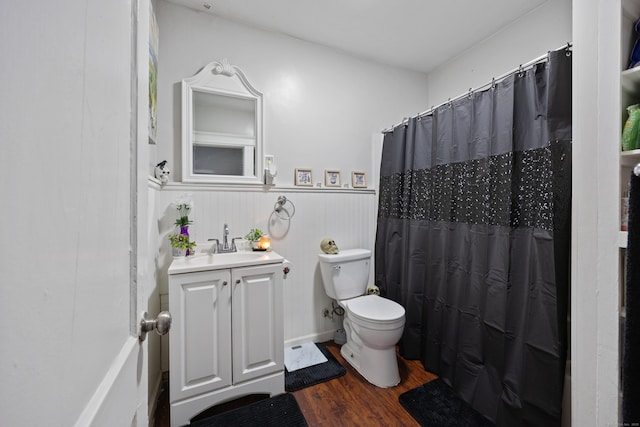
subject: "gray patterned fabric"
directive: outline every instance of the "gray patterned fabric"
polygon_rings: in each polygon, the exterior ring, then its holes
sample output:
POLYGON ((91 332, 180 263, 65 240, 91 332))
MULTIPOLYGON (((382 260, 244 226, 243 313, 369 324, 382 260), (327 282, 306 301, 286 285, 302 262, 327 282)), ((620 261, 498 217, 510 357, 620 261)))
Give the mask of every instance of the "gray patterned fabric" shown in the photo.
POLYGON ((549 61, 507 78, 491 88, 437 108, 432 115, 412 119, 385 135, 381 166, 378 225, 376 240, 376 282, 382 294, 405 306, 407 323, 399 348, 404 357, 422 360, 426 369, 444 377, 467 403, 500 426, 559 425, 567 342, 566 325, 569 273, 571 174, 571 58, 562 50, 550 53, 549 61))

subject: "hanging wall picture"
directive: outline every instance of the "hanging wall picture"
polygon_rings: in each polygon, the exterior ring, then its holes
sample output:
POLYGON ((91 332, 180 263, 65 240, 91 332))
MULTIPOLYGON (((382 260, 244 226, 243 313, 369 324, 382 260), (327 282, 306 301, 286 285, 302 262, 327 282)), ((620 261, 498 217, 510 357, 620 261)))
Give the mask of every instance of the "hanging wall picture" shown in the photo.
POLYGON ((312 173, 311 169, 297 168, 295 170, 295 185, 300 186, 313 186, 312 177, 312 173))
POLYGON ((148 126, 149 140, 149 144, 155 144, 157 136, 157 78, 158 62, 157 58, 159 42, 159 27, 153 10, 152 3, 149 2, 149 74, 149 122, 148 126))
POLYGON ((340 187, 341 185, 341 176, 340 171, 334 170, 325 170, 325 186, 330 187, 340 187))
POLYGON ((353 171, 352 174, 352 187, 355 188, 365 188, 367 187, 366 180, 366 176, 365 172, 359 171, 353 171))

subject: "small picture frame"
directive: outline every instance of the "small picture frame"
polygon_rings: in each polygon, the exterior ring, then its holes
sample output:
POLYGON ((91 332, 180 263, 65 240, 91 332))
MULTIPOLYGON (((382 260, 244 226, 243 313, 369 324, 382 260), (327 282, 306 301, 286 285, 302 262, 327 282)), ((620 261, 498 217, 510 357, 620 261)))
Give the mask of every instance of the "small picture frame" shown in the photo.
POLYGON ((325 170, 325 186, 328 187, 340 187, 341 185, 341 175, 340 171, 336 170, 325 170))
POLYGON ((365 172, 361 171, 353 171, 352 174, 352 187, 355 188, 367 188, 366 177, 366 176, 365 172))
POLYGON ((313 186, 312 173, 312 169, 300 168, 295 168, 295 186, 313 186))

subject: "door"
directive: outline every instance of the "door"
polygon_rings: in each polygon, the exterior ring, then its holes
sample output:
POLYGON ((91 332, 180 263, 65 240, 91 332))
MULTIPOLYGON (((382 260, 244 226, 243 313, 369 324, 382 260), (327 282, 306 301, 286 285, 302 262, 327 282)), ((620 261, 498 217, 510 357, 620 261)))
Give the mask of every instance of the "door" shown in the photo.
POLYGON ((138 29, 144 38, 148 32, 148 3, 63 0, 57 2, 13 3, 9 13, 0 13, 0 28, 12 38, 12 43, 0 43, 3 66, 0 88, 4 100, 0 105, 0 165, 3 243, 0 247, 0 340, 0 425, 103 426, 148 426, 146 345, 137 339, 137 321, 145 308, 151 272, 147 265, 146 174, 146 114, 147 94, 144 83, 148 77, 147 44, 138 39, 138 29))
POLYGON ((237 384, 258 377, 283 370, 284 360, 283 321, 283 290, 282 263, 269 265, 232 269, 232 325, 233 355, 233 383, 237 384))
POLYGON ((226 269, 173 275, 169 275, 169 304, 173 319, 170 335, 170 382, 170 399, 171 403, 219 389, 232 384, 231 359, 231 316, 230 271, 226 269))

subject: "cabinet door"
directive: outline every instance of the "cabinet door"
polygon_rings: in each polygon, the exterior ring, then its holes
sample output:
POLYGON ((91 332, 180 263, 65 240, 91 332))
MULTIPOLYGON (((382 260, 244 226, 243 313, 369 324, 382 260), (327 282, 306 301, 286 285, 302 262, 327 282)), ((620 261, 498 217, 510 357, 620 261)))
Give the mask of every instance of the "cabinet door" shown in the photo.
POLYGON ((170 332, 170 398, 172 402, 211 391, 230 385, 232 380, 230 349, 231 349, 231 295, 230 270, 216 270, 212 271, 173 275, 169 276, 169 306, 174 320, 170 332))
POLYGON ((232 292, 233 366, 234 384, 268 374, 283 370, 284 362, 283 319, 283 289, 282 264, 241 268, 232 270, 232 292))

